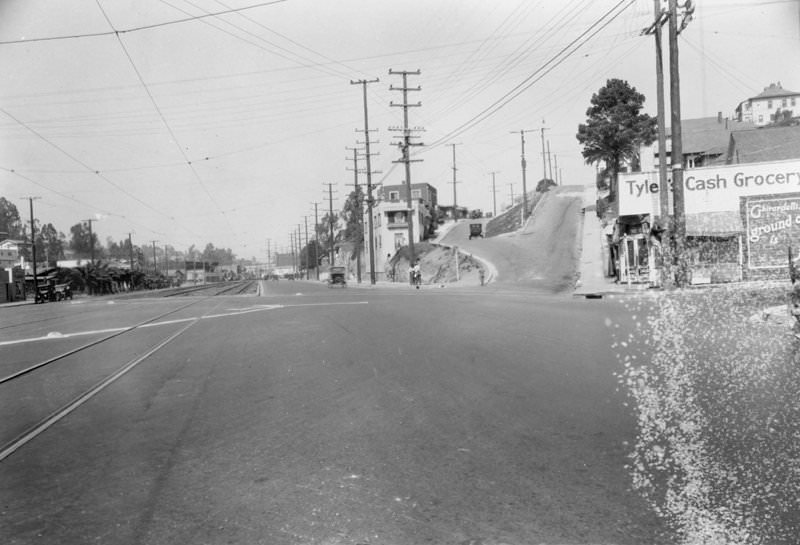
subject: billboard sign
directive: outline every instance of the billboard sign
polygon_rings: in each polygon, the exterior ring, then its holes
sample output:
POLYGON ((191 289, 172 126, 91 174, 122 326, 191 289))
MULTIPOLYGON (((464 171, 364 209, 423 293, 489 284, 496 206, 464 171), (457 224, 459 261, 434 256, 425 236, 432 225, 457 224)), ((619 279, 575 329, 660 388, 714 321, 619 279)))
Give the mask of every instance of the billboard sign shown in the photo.
POLYGON ((790 195, 752 197, 743 199, 748 259, 748 267, 752 269, 786 268, 789 245, 796 249, 800 240, 800 192, 790 195))
MULTIPOLYGON (((684 197, 686 214, 726 211, 740 211, 740 198, 764 195, 789 194, 800 191, 800 159, 769 163, 754 163, 705 167, 696 169, 688 169, 684 171, 684 197)), ((648 214, 659 214, 660 182, 658 171, 626 174, 619 175, 619 215, 648 214)), ((666 182, 671 185, 671 179, 666 182)), ((670 212, 672 207, 670 198, 670 212)))

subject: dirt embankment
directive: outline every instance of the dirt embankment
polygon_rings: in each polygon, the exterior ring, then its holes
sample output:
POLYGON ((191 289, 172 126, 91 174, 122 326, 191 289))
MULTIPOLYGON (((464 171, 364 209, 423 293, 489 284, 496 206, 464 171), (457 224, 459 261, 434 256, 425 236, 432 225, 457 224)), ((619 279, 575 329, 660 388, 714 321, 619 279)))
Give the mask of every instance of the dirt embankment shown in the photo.
MULTIPOLYGON (((420 259, 420 264, 423 284, 452 284, 479 285, 482 266, 477 260, 468 255, 459 252, 456 258, 457 250, 443 247, 424 242, 415 244, 415 257, 420 259)), ((408 248, 404 247, 393 257, 392 264, 394 268, 396 282, 409 282, 408 272, 410 268, 408 248)), ((485 276, 486 271, 482 271, 485 276)))

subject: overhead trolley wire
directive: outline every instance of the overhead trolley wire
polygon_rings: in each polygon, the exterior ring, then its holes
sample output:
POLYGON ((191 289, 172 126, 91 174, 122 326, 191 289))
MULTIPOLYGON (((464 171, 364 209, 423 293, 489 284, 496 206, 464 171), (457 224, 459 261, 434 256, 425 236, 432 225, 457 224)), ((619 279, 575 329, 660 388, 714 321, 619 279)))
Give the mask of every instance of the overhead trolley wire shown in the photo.
POLYGON ((430 145, 415 154, 419 155, 437 147, 487 119, 519 96, 533 85, 539 81, 547 74, 562 63, 612 22, 637 0, 621 0, 593 23, 578 36, 547 61, 530 75, 501 97, 470 119, 436 140, 430 145))
MULTIPOLYGON (((237 235, 227 216, 222 210, 217 199, 214 198, 200 177, 197 171, 181 145, 158 105, 158 104, 126 47, 119 33, 114 32, 119 44, 152 104, 154 108, 171 137, 173 142, 181 155, 186 162, 199 185, 214 204, 225 220, 232 235, 237 235)), ((114 28, 113 24, 106 13, 101 4, 100 0, 96 0, 97 5, 111 28, 114 28)))
POLYGON ((33 38, 25 38, 21 39, 0 41, 0 45, 5 45, 36 42, 86 38, 91 37, 98 37, 130 33, 173 25, 196 21, 201 19, 254 9, 280 3, 286 2, 289 0, 272 0, 267 2, 211 13, 183 18, 175 20, 167 21, 120 30, 116 30, 101 32, 57 36, 33 38))
POLYGON ((170 219, 174 219, 136 196, 111 180, 105 176, 98 170, 93 168, 54 142, 50 140, 40 133, 1 107, 0 111, 4 114, 26 129, 37 137, 75 162, 80 165, 90 173, 95 175, 116 189, 132 199, 138 202, 159 215, 170 219))

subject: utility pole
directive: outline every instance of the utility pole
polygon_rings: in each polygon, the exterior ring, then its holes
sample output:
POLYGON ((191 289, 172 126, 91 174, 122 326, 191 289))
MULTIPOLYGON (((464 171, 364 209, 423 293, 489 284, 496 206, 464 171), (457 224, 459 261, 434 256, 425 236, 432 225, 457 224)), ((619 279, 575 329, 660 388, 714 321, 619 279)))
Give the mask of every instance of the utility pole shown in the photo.
POLYGON ((380 82, 378 78, 371 80, 364 80, 350 81, 351 85, 361 84, 363 95, 365 150, 367 186, 368 234, 369 239, 368 244, 370 284, 376 284, 374 245, 373 207, 374 203, 373 196, 370 143, 370 133, 368 119, 367 84, 380 82))
POLYGON ((334 246, 334 226, 333 203, 333 183, 327 183, 328 189, 329 211, 328 221, 329 227, 329 266, 333 266, 335 257, 334 246))
POLYGON ((318 253, 320 245, 318 240, 319 238, 319 233, 318 208, 319 202, 313 202, 314 208, 315 225, 314 230, 314 257, 315 261, 314 266, 316 273, 316 280, 319 280, 319 258, 318 253))
MULTIPOLYGON (((519 132, 521 139, 521 162, 522 176, 523 198, 523 219, 528 218, 528 203, 527 196, 526 173, 526 168, 527 164, 525 154, 525 132, 531 132, 524 130, 510 132, 513 134, 519 132)), ((512 197, 512 207, 514 205, 512 197)))
POLYGON ((556 177, 555 182, 559 185, 561 184, 560 179, 558 164, 557 158, 557 154, 553 154, 553 158, 555 166, 554 165, 555 175, 556 177))
POLYGON ((661 227, 663 231, 661 235, 662 242, 661 247, 663 268, 662 277, 662 286, 667 287, 672 280, 671 253, 671 234, 672 230, 669 219, 669 198, 671 190, 668 181, 668 176, 666 150, 666 135, 664 77, 662 45, 662 28, 669 18, 669 14, 661 7, 661 0, 654 0, 654 21, 651 26, 643 30, 643 34, 653 34, 655 39, 656 62, 657 112, 659 163, 659 195, 660 201, 659 211, 661 227))
POLYGON ((404 124, 402 129, 403 133, 403 140, 400 146, 402 151, 402 159, 398 161, 393 161, 394 163, 403 162, 405 165, 405 181, 407 197, 407 218, 409 255, 410 263, 413 267, 415 260, 413 218, 414 211, 412 207, 411 185, 411 171, 410 166, 412 162, 419 162, 422 160, 412 160, 410 157, 410 147, 424 145, 421 143, 411 143, 411 129, 408 124, 408 108, 421 106, 421 102, 414 104, 408 104, 408 91, 420 91, 422 87, 409 88, 407 82, 408 75, 421 75, 420 70, 412 71, 395 71, 390 68, 389 75, 401 75, 403 83, 401 87, 390 86, 390 90, 400 90, 403 94, 403 102, 399 104, 390 101, 390 106, 402 107, 404 124))
POLYGON ((151 240, 153 251, 154 270, 154 274, 157 274, 157 263, 156 250, 156 246, 157 240, 151 240))
MULTIPOLYGON (((302 275, 303 268, 302 255, 302 243, 301 224, 297 224, 296 238, 299 269, 299 273, 302 275)), ((306 269, 307 267, 307 260, 306 261, 306 269)))
POLYGON ((92 223, 97 220, 91 219, 82 220, 88 223, 89 227, 90 243, 90 261, 93 266, 94 264, 94 240, 92 227, 92 223))
POLYGON ((507 186, 509 187, 510 191, 511 206, 513 207, 514 205, 514 184, 512 183, 508 183, 507 186))
POLYGON ((680 30, 678 26, 678 17, 677 0, 669 0, 669 23, 668 27, 669 41, 671 125, 671 151, 674 219, 675 255, 677 266, 676 282, 679 287, 683 287, 687 279, 687 274, 684 251, 685 237, 685 210, 684 193, 681 118, 680 89, 679 63, 677 35, 685 27, 691 17, 693 10, 689 3, 683 17, 680 30))
POLYGON ((457 208, 457 197, 456 186, 458 182, 456 174, 457 173, 456 162, 456 146, 461 144, 451 143, 453 144, 449 144, 452 148, 452 161, 453 181, 452 180, 453 187, 453 217, 455 223, 458 219, 457 208))
MULTIPOLYGON (((542 152, 543 168, 543 178, 547 180, 547 162, 545 152, 545 142, 544 133, 547 127, 542 126, 541 129, 542 152)), ((544 126, 544 119, 543 124, 544 126)))
POLYGON ((306 258, 306 280, 309 280, 309 271, 310 255, 308 235, 308 215, 304 216, 305 232, 305 236, 306 258))
MULTIPOLYGON (((358 148, 345 148, 353 151, 353 166, 352 170, 354 174, 354 182, 353 184, 356 196, 357 211, 358 215, 357 220, 362 236, 362 246, 363 244, 363 214, 361 193, 358 178, 358 148)), ((361 283, 361 250, 357 245, 356 251, 357 283, 361 283)))
POLYGON ((492 171, 494 172, 491 172, 492 177, 492 181, 493 211, 493 217, 496 217, 497 213, 496 208, 496 189, 495 176, 496 172, 492 171))
POLYGON ((547 159, 549 174, 549 179, 553 181, 553 168, 551 159, 550 146, 549 139, 547 142, 547 159))
POLYGON ((132 233, 128 232, 129 252, 129 257, 130 261, 129 262, 131 277, 131 283, 133 280, 133 276, 132 278, 133 271, 134 255, 133 251, 132 238, 132 233))
POLYGON ((289 239, 290 253, 292 261, 292 271, 294 275, 297 269, 296 265, 295 250, 295 246, 293 236, 294 236, 292 231, 288 234, 290 235, 289 239))
POLYGON ((165 259, 166 277, 169 278, 169 261, 168 246, 166 243, 165 246, 164 251, 165 255, 165 259))
POLYGON ((34 216, 33 201, 41 198, 39 197, 26 197, 29 201, 30 215, 31 237, 32 261, 34 303, 38 295, 37 261, 35 238, 35 225, 34 216))
POLYGON ((266 239, 267 243, 267 273, 271 276, 272 272, 271 261, 272 261, 271 256, 271 240, 272 239, 268 238, 266 239))

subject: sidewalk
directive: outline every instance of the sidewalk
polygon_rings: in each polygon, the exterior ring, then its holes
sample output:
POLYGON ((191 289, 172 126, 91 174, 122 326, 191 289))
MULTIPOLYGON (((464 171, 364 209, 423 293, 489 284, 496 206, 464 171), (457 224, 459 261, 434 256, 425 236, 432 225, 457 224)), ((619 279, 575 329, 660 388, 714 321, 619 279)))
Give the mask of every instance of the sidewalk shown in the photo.
POLYGON ((640 292, 647 289, 647 285, 637 284, 617 284, 614 277, 605 277, 605 265, 603 256, 608 254, 607 242, 600 221, 596 213, 594 200, 595 194, 594 189, 587 189, 584 194, 583 233, 581 244, 581 255, 579 265, 579 275, 573 295, 577 297, 600 298, 607 294, 640 292))

